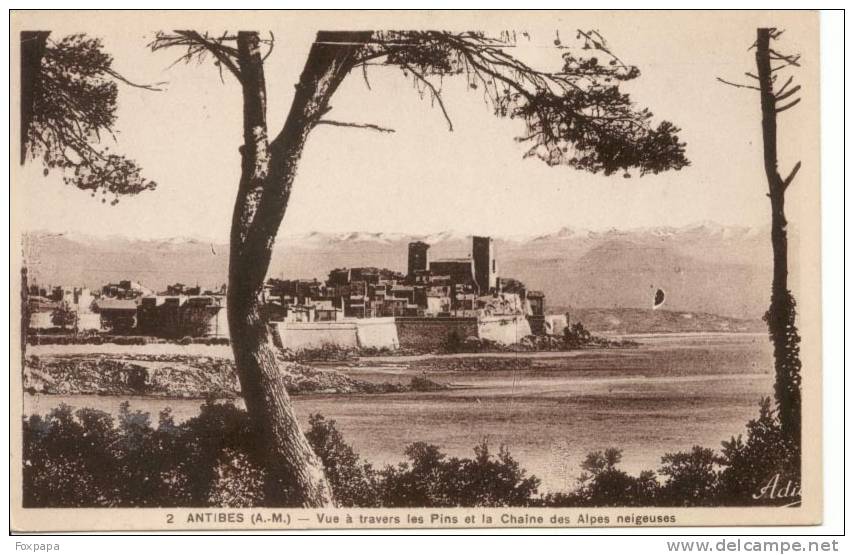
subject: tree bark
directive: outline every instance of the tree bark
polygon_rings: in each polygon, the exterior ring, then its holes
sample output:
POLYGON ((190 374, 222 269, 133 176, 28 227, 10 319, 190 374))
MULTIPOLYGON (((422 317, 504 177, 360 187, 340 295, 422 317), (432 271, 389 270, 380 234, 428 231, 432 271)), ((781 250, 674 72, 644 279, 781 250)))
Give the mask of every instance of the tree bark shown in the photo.
POLYGON ((801 413, 799 337, 795 323, 795 301, 788 288, 788 256, 787 223, 785 212, 785 191, 798 168, 785 180, 779 175, 777 145, 777 101, 775 97, 770 45, 772 29, 760 28, 757 32, 756 51, 757 73, 761 99, 764 167, 768 184, 768 194, 771 206, 771 236, 773 256, 773 271, 771 301, 766 319, 774 349, 776 378, 775 383, 775 394, 782 431, 799 448, 800 442, 801 413))
POLYGON ((333 505, 333 497, 320 460, 313 452, 301 430, 280 374, 279 365, 266 323, 261 316, 259 301, 270 262, 274 242, 288 203, 299 160, 309 133, 320 117, 328 108, 329 99, 352 67, 358 41, 367 39, 371 33, 321 33, 311 49, 283 129, 271 143, 268 139, 266 117, 266 94, 263 63, 258 33, 241 31, 238 35, 238 55, 244 116, 241 177, 232 221, 227 302, 230 334, 237 370, 246 407, 264 449, 266 477, 265 505, 316 507, 333 505))
POLYGON ((786 220, 784 210, 784 186, 778 170, 776 100, 774 95, 770 56, 770 29, 757 29, 756 56, 761 100, 762 116, 764 168, 768 182, 772 209, 772 245, 774 260, 772 291, 788 291, 787 279, 788 275, 786 220))

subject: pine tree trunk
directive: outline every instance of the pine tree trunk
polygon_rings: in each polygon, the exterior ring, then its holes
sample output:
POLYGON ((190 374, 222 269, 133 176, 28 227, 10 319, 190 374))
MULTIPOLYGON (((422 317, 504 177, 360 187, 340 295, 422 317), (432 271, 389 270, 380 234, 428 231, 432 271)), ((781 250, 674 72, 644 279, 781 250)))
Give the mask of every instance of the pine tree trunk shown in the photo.
POLYGON ((785 180, 779 175, 777 147, 777 111, 770 52, 771 29, 761 28, 757 30, 756 54, 757 70, 761 100, 764 166, 769 190, 768 195, 771 205, 771 236, 773 256, 773 271, 771 301, 766 319, 774 348, 775 366, 775 394, 782 431, 796 446, 800 445, 801 412, 799 338, 795 322, 795 301, 788 288, 788 256, 787 223, 785 215, 785 192, 790 180, 785 180))
POLYGON ((317 507, 333 505, 333 498, 320 460, 313 452, 301 430, 280 374, 280 369, 267 325, 261 316, 259 301, 270 262, 275 239, 287 206, 298 163, 310 130, 327 108, 329 99, 351 67, 356 48, 352 44, 365 35, 358 33, 343 34, 342 46, 329 44, 329 37, 321 41, 321 34, 311 49, 283 129, 273 142, 268 141, 266 117, 266 95, 263 62, 258 34, 254 32, 239 32, 238 39, 240 79, 242 87, 244 119, 241 178, 232 222, 227 303, 230 335, 237 370, 246 407, 266 454, 265 467, 267 477, 265 505, 317 507))
POLYGON ((265 506, 288 506, 319 507, 332 505, 332 493, 326 480, 322 464, 311 448, 301 430, 290 399, 282 379, 278 361, 265 324, 260 317, 257 300, 239 299, 228 293, 229 323, 235 360, 239 373, 243 397, 265 456, 264 466, 266 471, 265 506))

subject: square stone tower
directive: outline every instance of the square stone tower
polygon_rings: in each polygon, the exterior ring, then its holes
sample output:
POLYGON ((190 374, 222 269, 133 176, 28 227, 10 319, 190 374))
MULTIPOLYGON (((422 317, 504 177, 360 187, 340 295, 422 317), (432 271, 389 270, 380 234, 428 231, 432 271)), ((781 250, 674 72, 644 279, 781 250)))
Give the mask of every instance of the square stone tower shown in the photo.
POLYGON ((409 242, 408 249, 408 263, 407 276, 413 279, 417 271, 423 271, 428 269, 428 250, 430 246, 429 244, 419 241, 409 242))
POLYGON ((484 237, 474 236, 472 244, 472 253, 475 269, 475 280, 482 296, 488 294, 497 287, 498 276, 494 244, 492 237, 484 237))

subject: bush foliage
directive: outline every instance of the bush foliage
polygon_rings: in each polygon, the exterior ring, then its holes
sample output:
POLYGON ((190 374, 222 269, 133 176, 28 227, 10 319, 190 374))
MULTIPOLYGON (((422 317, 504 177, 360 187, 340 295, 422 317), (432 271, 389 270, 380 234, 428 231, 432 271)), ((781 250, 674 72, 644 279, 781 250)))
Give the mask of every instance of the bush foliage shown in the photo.
POLYGON ((230 340, 226 337, 186 337, 179 340, 172 340, 152 336, 130 335, 119 335, 91 330, 84 330, 74 333, 64 328, 56 327, 52 328, 28 331, 27 342, 32 345, 100 345, 105 344, 128 345, 175 344, 230 345, 230 340))
MULTIPOLYGON (((339 506, 373 507, 534 506, 581 507, 697 506, 786 504, 768 495, 755 498, 778 475, 781 487, 788 481, 799 482, 799 451, 787 443, 768 399, 762 401, 759 417, 748 424, 747 435, 724 442, 721 452, 697 446, 690 451, 663 455, 659 471, 644 471, 634 477, 619 468, 623 453, 615 447, 589 453, 581 464, 582 471, 573 490, 539 494, 540 479, 527 475, 505 446, 494 453, 485 441, 475 446, 472 458, 447 456, 437 446, 416 441, 405 449, 406 461, 379 469, 362 459, 346 441, 334 422, 319 415, 311 416, 306 436, 323 463, 339 506)), ((216 506, 243 507, 263 505, 264 473, 247 414, 229 403, 205 403, 199 415, 177 425, 168 409, 162 412, 155 427, 148 413, 132 411, 123 403, 117 418, 95 409, 73 410, 64 404, 43 417, 35 414, 24 420, 24 505, 28 507, 191 507, 216 506)))

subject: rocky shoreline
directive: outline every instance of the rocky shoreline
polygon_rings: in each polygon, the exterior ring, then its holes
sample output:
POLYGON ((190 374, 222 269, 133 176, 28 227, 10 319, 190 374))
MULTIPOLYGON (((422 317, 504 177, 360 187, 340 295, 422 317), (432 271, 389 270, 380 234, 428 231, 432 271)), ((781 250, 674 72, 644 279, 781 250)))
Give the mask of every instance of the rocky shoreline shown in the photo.
MULTIPOLYGON (((134 395, 167 398, 235 398, 240 396, 240 386, 232 360, 215 357, 171 354, 167 355, 150 355, 72 354, 74 355, 28 356, 24 367, 23 380, 24 391, 34 394, 59 395, 79 394, 94 395, 134 395)), ((291 361, 279 360, 279 367, 289 393, 295 395, 318 393, 339 394, 375 394, 442 390, 450 387, 421 377, 414 377, 410 384, 388 383, 375 383, 357 379, 331 369, 321 369, 291 361)))

